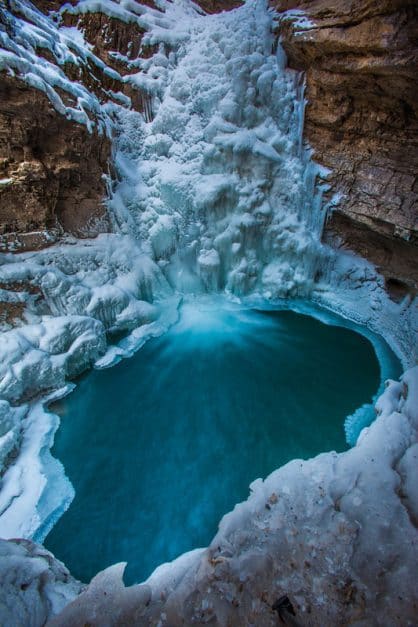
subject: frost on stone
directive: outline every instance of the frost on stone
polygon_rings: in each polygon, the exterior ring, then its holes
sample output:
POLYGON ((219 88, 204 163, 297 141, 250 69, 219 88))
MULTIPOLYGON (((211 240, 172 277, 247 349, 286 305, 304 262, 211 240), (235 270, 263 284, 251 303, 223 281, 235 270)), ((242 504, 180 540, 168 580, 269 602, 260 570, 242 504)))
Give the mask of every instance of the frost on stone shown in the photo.
MULTIPOLYGON (((97 97, 79 82, 68 78, 62 68, 66 64, 80 65, 89 61, 102 69, 106 68, 104 63, 94 55, 80 37, 74 37, 68 29, 60 30, 53 22, 30 3, 22 0, 13 3, 13 8, 22 17, 18 18, 7 9, 1 9, 1 21, 3 26, 0 30, 0 69, 18 77, 28 85, 37 89, 46 95, 57 112, 69 119, 87 126, 90 132, 96 125, 101 133, 106 131, 108 123, 97 97), (47 51, 53 60, 53 62, 42 56, 43 51, 47 51), (64 92, 66 99, 61 98, 64 92), (64 101, 71 100, 73 104, 64 101)), ((120 78, 119 74, 107 67, 106 72, 112 72, 115 78, 120 78)))

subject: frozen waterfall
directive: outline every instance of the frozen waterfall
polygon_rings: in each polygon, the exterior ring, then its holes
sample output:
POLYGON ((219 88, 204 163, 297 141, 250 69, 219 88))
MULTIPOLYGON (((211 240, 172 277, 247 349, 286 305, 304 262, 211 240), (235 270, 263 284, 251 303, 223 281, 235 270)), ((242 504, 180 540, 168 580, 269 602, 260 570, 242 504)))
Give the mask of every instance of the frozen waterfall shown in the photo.
POLYGON ((140 62, 141 72, 132 79, 149 94, 149 107, 144 115, 124 111, 119 115, 116 163, 120 180, 110 200, 110 207, 119 231, 136 237, 143 251, 156 262, 172 287, 182 293, 211 292, 221 290, 237 295, 259 293, 266 297, 309 295, 324 253, 320 241, 325 212, 321 206, 321 186, 314 187, 319 168, 309 160, 309 152, 302 143, 304 100, 300 76, 284 68, 284 54, 279 45, 274 53, 273 13, 266 10, 264 0, 253 0, 234 12, 208 16, 192 13, 179 20, 179 5, 168 8, 166 28, 158 30, 159 50, 151 59, 140 62))
POLYGON ((327 249, 320 241, 326 213, 320 198, 326 186, 326 172, 310 160, 310 150, 302 141, 304 105, 303 81, 297 73, 285 68, 285 55, 274 34, 275 16, 264 0, 252 0, 230 13, 203 16, 189 0, 158 1, 160 11, 130 1, 86 0, 66 9, 72 13, 98 11, 139 25, 145 32, 142 42, 155 48, 151 58, 124 59, 132 73, 119 78, 140 88, 145 112, 129 109, 126 97, 103 105, 75 81, 70 81, 57 65, 37 56, 37 48, 57 47, 62 59, 95 56, 81 35, 71 42, 68 31, 32 8, 30 3, 16 1, 21 17, 13 17, 19 37, 1 36, 8 53, 0 57, 0 65, 22 73, 18 76, 47 94, 57 111, 90 126, 92 112, 97 112, 96 124, 114 135, 114 158, 117 180, 110 180, 108 204, 113 230, 94 239, 76 240, 69 238, 44 250, 0 255, 0 284, 31 287, 29 291, 1 290, 6 301, 21 305, 25 312, 17 328, 10 325, 0 339, 0 467, 14 450, 17 457, 5 472, 0 497, 0 535, 31 537, 59 514, 73 496, 68 481, 52 487, 46 477, 65 475, 60 465, 53 467, 49 451, 59 421, 43 409, 39 396, 61 388, 59 395, 68 390, 67 381, 92 365, 102 368, 133 352, 150 337, 162 334, 177 318, 181 297, 221 291, 231 297, 274 302, 282 297, 312 299, 383 334, 407 365, 412 362, 410 347, 415 345, 412 308, 390 302, 377 272, 367 262, 327 249), (65 89, 77 103, 77 109, 64 109, 55 89, 65 89), (128 336, 110 346, 119 331, 128 336))

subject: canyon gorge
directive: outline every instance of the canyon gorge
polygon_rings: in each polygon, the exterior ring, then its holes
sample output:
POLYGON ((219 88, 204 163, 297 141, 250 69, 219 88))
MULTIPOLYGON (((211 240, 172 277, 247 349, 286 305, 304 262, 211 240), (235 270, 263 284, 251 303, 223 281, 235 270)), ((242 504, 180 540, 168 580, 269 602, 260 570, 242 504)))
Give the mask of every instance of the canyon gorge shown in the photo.
POLYGON ((0 623, 7 625, 269 625, 415 625, 418 599, 414 578, 418 557, 417 431, 418 427, 417 305, 418 257, 418 8, 413 0, 276 0, 272 1, 190 0, 84 0, 65 2, 10 0, 0 3, 0 517, 0 623), (51 450, 61 418, 47 408, 73 390, 75 379, 93 367, 101 371, 154 345, 172 364, 194 334, 196 343, 238 335, 234 316, 247 323, 248 311, 265 312, 261 327, 273 336, 277 329, 265 322, 270 311, 291 312, 367 338, 380 366, 379 387, 344 421, 348 450, 289 461, 262 480, 253 475, 249 498, 221 513, 218 531, 206 549, 196 547, 155 570, 143 584, 123 585, 124 564, 115 564, 83 584, 43 544, 73 500, 76 491, 51 450), (164 339, 186 330, 173 353, 164 348, 164 339))

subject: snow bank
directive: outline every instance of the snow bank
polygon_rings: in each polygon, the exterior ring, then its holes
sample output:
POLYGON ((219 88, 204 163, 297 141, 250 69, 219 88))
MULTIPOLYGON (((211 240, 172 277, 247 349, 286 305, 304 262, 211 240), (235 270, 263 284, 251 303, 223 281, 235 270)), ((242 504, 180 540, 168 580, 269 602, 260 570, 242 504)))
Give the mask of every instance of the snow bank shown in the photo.
POLYGON ((0 336, 0 429, 0 465, 3 475, 0 496, 0 537, 28 537, 42 540, 54 522, 68 506, 74 495, 61 464, 52 458, 49 452, 59 420, 42 406, 52 396, 39 397, 59 388, 68 389, 67 382, 91 366, 106 367, 131 354, 149 338, 163 333, 177 318, 178 297, 172 295, 172 290, 156 265, 142 253, 129 237, 106 235, 93 240, 73 245, 52 247, 42 252, 17 255, 3 255, 4 264, 0 267, 0 279, 3 284, 22 285, 22 292, 14 292, 26 306, 26 324, 4 331, 0 336), (124 332, 128 335, 117 346, 110 343, 111 333, 124 332))
POLYGON ((68 377, 73 377, 92 365, 105 348, 104 326, 97 320, 80 316, 65 317, 45 317, 43 323, 35 325, 27 325, 19 329, 7 332, 2 335, 0 346, 0 393, 3 398, 11 402, 20 401, 24 398, 32 397, 54 387, 61 387, 68 377))
POLYGON ((64 565, 54 558, 52 554, 43 548, 27 540, 18 540, 9 542, 0 539, 0 580, 2 584, 0 588, 0 621, 3 626, 24 625, 28 626, 44 625, 51 614, 56 614, 83 590, 83 585, 73 579, 64 565))
POLYGON ((410 368, 418 363, 418 298, 408 295, 399 303, 392 301, 386 292, 384 280, 377 272, 375 266, 347 251, 336 251, 322 270, 322 276, 312 295, 312 300, 354 322, 370 329, 384 338, 401 361, 404 368, 410 368))
POLYGON ((51 394, 42 401, 38 401, 26 407, 27 412, 20 424, 22 431, 19 453, 13 464, 7 469, 2 478, 2 488, 0 494, 0 536, 4 538, 21 537, 43 539, 40 530, 49 530, 52 521, 61 515, 71 502, 74 496, 74 491, 64 472, 62 465, 50 455, 50 449, 53 443, 54 434, 59 424, 58 417, 46 411, 42 403, 58 398, 68 390, 64 389, 59 392, 51 394))

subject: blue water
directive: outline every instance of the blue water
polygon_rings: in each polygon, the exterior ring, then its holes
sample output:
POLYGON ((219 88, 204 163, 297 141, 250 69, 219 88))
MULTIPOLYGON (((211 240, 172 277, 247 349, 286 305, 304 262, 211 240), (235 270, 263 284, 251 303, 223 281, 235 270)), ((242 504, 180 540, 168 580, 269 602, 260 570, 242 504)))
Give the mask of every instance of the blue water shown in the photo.
POLYGON ((131 358, 108 370, 94 371, 81 378, 74 393, 52 408, 63 416, 52 453, 61 461, 77 493, 72 504, 48 535, 45 544, 80 580, 87 581, 99 570, 117 561, 129 561, 125 579, 129 583, 145 579, 156 566, 194 548, 207 545, 216 531, 220 517, 248 495, 249 482, 264 476, 293 458, 308 458, 326 450, 345 450, 344 419, 362 404, 370 402, 380 384, 380 368, 371 342, 350 329, 327 325, 313 318, 288 311, 266 312, 200 305, 183 307, 181 321, 162 337, 151 340, 131 358))

